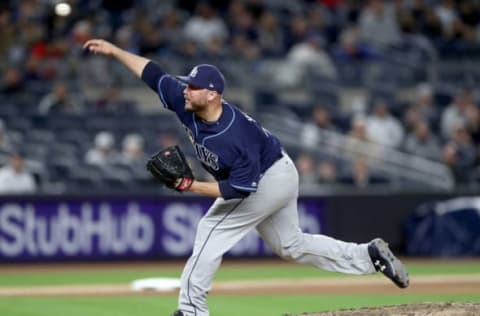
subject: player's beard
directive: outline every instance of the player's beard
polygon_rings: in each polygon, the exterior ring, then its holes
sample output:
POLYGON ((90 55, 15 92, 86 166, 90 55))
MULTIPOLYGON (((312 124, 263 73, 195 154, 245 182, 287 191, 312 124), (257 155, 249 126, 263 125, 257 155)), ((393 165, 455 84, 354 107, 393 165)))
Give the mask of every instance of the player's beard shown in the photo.
POLYGON ((191 101, 187 100, 186 99, 185 106, 185 110, 191 112, 199 112, 204 111, 207 105, 205 104, 200 104, 192 103, 191 101))
POLYGON ((192 111, 192 104, 189 100, 185 99, 185 106, 184 106, 186 111, 192 111))

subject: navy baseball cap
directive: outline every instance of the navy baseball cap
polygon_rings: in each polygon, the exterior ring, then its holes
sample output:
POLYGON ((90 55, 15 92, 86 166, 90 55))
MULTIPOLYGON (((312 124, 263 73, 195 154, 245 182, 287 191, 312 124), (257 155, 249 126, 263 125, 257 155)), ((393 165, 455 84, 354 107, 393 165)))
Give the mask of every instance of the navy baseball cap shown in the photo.
POLYGON ((176 76, 179 80, 195 87, 204 88, 210 90, 215 91, 221 94, 223 93, 225 82, 224 76, 217 67, 209 64, 201 64, 194 67, 191 71, 188 76, 176 76))

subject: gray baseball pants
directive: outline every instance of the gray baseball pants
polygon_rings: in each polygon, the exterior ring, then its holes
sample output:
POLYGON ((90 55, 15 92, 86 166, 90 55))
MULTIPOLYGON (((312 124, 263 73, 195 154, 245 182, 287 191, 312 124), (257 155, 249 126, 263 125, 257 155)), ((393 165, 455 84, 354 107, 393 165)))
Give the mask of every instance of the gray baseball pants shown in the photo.
POLYGON ((310 265, 325 270, 353 274, 370 274, 376 272, 367 251, 367 244, 346 243, 326 236, 302 233, 299 227, 297 209, 298 187, 298 173, 291 159, 285 153, 284 156, 272 165, 260 180, 257 192, 250 194, 246 199, 238 199, 226 200, 218 198, 198 224, 193 253, 186 263, 181 278, 181 286, 178 309, 182 311, 185 316, 208 316, 207 295, 211 287, 213 278, 221 263, 222 256, 255 227, 271 249, 278 255, 287 260, 310 265))

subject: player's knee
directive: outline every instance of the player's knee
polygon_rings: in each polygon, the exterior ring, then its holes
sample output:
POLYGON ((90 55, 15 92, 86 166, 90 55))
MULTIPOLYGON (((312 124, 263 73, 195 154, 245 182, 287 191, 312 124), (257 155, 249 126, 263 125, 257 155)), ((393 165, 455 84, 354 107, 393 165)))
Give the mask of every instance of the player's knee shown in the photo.
POLYGON ((291 247, 293 246, 285 248, 284 249, 283 247, 281 256, 285 259, 291 261, 295 261, 301 257, 303 253, 302 252, 298 247, 291 247))
POLYGON ((303 254, 304 253, 302 244, 301 239, 302 238, 296 238, 294 242, 286 246, 283 246, 281 250, 281 257, 287 260, 294 261, 298 260, 303 254))

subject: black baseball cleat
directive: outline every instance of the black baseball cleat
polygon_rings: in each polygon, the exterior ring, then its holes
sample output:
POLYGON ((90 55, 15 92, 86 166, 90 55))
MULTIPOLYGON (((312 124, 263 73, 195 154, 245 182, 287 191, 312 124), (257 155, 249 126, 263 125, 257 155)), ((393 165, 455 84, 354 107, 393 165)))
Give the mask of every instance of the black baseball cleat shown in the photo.
POLYGON ((171 313, 171 316, 184 316, 183 312, 182 312, 179 310, 175 311, 172 315, 171 313))
POLYGON ((381 272, 387 277, 393 281, 398 287, 403 288, 408 287, 409 283, 409 278, 407 270, 404 264, 397 258, 395 256, 389 248, 387 243, 383 239, 377 238, 369 242, 368 248, 368 252, 374 266, 376 270, 381 272))

